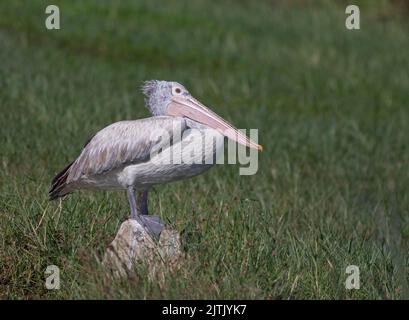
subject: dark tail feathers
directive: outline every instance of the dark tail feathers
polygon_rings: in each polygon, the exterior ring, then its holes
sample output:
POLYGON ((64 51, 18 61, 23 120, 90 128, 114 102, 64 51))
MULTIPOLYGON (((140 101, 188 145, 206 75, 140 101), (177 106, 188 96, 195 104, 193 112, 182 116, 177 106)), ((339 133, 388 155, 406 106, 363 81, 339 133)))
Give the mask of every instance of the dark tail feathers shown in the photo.
POLYGON ((49 201, 54 200, 65 195, 69 193, 69 192, 63 190, 67 186, 66 182, 69 172, 69 170, 73 162, 68 165, 59 173, 53 178, 49 192, 49 201))

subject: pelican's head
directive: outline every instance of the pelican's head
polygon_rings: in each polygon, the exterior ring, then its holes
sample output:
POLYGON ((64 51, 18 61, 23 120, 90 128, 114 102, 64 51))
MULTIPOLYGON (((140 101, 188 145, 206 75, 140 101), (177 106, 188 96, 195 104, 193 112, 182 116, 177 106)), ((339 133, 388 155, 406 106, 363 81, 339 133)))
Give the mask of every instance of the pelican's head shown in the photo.
POLYGON ((257 144, 244 135, 232 125, 194 98, 191 95, 184 86, 176 82, 152 80, 144 83, 142 90, 146 97, 146 103, 151 112, 155 116, 171 116, 184 117, 208 126, 218 131, 225 136, 243 145, 262 151, 262 146, 257 144))
POLYGON ((167 106, 171 101, 171 97, 178 95, 190 96, 190 93, 180 84, 176 82, 153 80, 145 81, 143 85, 142 90, 146 98, 146 102, 147 106, 151 112, 155 116, 164 116, 168 115, 166 111, 167 106))

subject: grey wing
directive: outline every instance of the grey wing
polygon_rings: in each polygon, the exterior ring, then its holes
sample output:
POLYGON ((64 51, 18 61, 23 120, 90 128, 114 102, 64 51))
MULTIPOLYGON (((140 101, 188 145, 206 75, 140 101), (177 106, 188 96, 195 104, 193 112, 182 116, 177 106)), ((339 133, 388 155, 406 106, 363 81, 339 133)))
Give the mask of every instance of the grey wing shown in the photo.
POLYGON ((91 176, 100 174, 124 167, 129 164, 134 164, 148 161, 152 150, 158 147, 158 143, 163 142, 163 138, 162 133, 167 132, 169 138, 173 138, 176 132, 183 132, 186 128, 186 122, 183 118, 173 117, 153 117, 132 121, 122 121, 111 124, 100 131, 85 145, 83 151, 70 167, 66 183, 76 182, 84 176, 91 176))

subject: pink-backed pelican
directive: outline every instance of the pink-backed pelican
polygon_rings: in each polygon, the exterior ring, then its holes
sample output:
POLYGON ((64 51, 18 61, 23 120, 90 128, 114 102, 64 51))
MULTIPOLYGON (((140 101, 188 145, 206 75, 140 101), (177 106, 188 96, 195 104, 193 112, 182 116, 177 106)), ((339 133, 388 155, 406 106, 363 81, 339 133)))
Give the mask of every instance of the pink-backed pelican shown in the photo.
POLYGON ((221 137, 227 137, 241 144, 255 149, 262 150, 262 146, 255 143, 229 123, 191 96, 184 86, 176 82, 151 80, 144 83, 143 92, 146 97, 146 104, 153 116, 148 118, 130 121, 120 121, 107 126, 98 132, 87 142, 78 158, 65 167, 52 181, 49 196, 51 201, 77 190, 84 189, 126 190, 131 210, 131 218, 135 219, 144 226, 154 237, 159 237, 164 225, 159 217, 148 215, 147 197, 149 189, 153 185, 175 181, 201 174, 213 165, 207 161, 194 162, 172 161, 164 163, 158 163, 155 159, 173 150, 178 150, 183 153, 183 146, 187 144, 201 144, 203 154, 199 155, 201 159, 213 157, 217 151, 214 145, 214 141, 206 142, 207 139, 197 139, 195 135, 189 134, 189 130, 195 129, 201 132, 208 130, 221 137), (167 145, 162 144, 159 152, 153 155, 152 151, 158 146, 158 140, 155 136, 158 131, 165 132, 169 135, 170 141, 167 145), (181 138, 176 137, 175 130, 176 126, 182 134, 181 138), (137 190, 139 199, 134 196, 137 190))

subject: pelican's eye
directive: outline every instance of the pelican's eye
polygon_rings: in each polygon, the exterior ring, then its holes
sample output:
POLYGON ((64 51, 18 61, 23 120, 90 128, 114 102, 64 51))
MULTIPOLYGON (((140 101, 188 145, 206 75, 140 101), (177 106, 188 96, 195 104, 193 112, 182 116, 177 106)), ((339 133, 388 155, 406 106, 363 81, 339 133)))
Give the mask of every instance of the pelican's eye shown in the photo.
POLYGON ((180 95, 182 93, 182 89, 178 87, 174 88, 173 87, 172 93, 175 95, 180 95))

